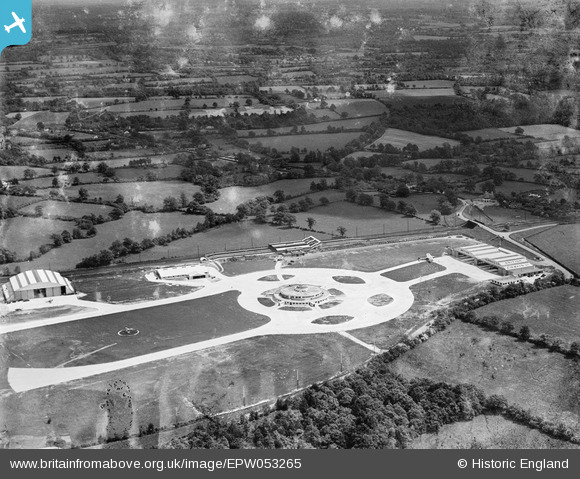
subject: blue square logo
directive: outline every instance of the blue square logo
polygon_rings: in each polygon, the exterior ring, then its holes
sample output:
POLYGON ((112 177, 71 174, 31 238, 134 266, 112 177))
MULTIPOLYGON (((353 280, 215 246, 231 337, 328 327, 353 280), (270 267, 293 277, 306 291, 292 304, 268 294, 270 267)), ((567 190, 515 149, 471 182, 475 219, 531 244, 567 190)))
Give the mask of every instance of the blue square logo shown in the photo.
POLYGON ((32 11, 31 0, 0 0, 0 52, 6 47, 13 45, 23 45, 28 43, 31 39, 32 27, 32 11))

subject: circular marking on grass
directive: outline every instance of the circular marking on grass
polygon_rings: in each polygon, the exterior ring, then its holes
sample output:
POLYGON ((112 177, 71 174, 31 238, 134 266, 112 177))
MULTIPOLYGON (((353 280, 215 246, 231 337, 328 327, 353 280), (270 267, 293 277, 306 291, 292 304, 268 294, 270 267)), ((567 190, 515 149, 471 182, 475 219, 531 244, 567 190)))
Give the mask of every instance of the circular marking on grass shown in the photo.
POLYGON ((125 327, 123 330, 118 331, 117 335, 124 337, 136 336, 137 335, 141 332, 140 331, 134 328, 125 327))
POLYGON ((370 304, 376 307, 380 307, 385 306, 393 302, 393 298, 386 294, 382 293, 369 297, 367 300, 370 304))
POLYGON ((354 316, 342 315, 338 315, 334 316, 326 316, 312 321, 312 324, 328 325, 332 325, 344 323, 354 319, 354 316))
POLYGON ((284 307, 280 307, 279 310, 288 311, 310 311, 311 309, 310 307, 300 306, 282 306, 284 307))
POLYGON ((332 278, 337 282, 344 284, 365 284, 366 282, 361 278, 354 276, 333 276, 332 278))

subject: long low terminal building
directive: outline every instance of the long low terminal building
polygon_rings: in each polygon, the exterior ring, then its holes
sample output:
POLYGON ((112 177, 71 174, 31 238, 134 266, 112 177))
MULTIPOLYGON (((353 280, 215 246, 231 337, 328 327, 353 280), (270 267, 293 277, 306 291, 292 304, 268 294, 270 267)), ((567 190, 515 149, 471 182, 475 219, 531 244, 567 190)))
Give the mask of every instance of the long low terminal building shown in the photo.
POLYGON ((322 242, 313 236, 309 236, 301 240, 279 243, 273 243, 269 245, 272 250, 279 253, 284 253, 305 252, 314 249, 320 245, 322 242))
MULTIPOLYGON (((496 247, 483 243, 477 243, 479 244, 454 248, 450 248, 452 256, 469 263, 489 269, 496 270, 498 275, 502 276, 511 277, 514 281, 526 277, 531 277, 540 274, 543 270, 534 265, 525 257, 519 254, 500 247, 496 247)), ((507 281, 501 281, 502 284, 507 281)))
POLYGON ((174 267, 157 269, 155 271, 155 275, 158 280, 189 280, 210 278, 215 276, 216 269, 208 265, 189 265, 187 266, 174 267))
POLYGON ((75 291, 70 281, 57 272, 39 269, 22 272, 10 278, 9 281, 1 286, 2 295, 6 303, 24 300, 29 300, 37 298, 42 298, 69 295, 74 294, 75 291))

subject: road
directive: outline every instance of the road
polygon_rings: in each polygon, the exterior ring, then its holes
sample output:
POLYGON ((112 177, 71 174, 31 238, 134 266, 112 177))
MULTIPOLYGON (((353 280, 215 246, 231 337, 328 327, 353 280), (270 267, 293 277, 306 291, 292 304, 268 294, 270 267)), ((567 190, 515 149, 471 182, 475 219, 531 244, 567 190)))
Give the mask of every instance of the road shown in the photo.
MULTIPOLYGON (((477 222, 478 226, 484 230, 489 232, 498 237, 532 254, 536 257, 542 258, 543 265, 549 265, 562 272, 567 279, 573 278, 573 274, 563 266, 547 257, 537 251, 522 244, 511 238, 511 234, 518 233, 540 228, 558 226, 558 223, 553 223, 538 225, 514 231, 503 232, 499 232, 481 223, 477 222)), ((459 218, 465 221, 474 221, 464 215, 464 211, 468 204, 465 200, 461 199, 460 200, 463 204, 457 214, 459 218)))

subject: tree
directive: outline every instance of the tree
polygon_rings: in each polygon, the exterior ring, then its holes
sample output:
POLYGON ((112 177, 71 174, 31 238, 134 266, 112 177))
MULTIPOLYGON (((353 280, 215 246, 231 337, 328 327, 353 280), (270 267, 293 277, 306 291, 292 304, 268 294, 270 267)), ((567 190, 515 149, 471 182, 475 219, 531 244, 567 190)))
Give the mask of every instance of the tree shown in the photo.
POLYGON ((523 325, 520 329, 518 334, 518 338, 522 341, 527 341, 531 338, 531 334, 530 329, 527 325, 523 325))
POLYGON ((338 226, 336 230, 340 236, 341 238, 345 237, 347 230, 344 226, 338 226))
POLYGON ((411 204, 409 204, 405 207, 404 212, 404 214, 408 216, 416 216, 417 212, 417 210, 415 206, 411 204))
POLYGON ((118 194, 118 195, 114 201, 114 203, 119 204, 124 204, 125 202, 124 198, 122 194, 118 194))
POLYGON ((273 195, 274 201, 276 203, 281 203, 285 201, 285 195, 284 191, 280 190, 276 190, 273 195))
POLYGON ((178 201, 176 198, 172 196, 168 196, 163 199, 163 211, 170 212, 178 210, 178 201))
POLYGON ((360 193, 358 197, 358 204, 362 205, 363 206, 369 206, 373 205, 374 201, 374 198, 370 195, 364 193, 360 193))
POLYGON ((60 234, 54 233, 55 234, 51 234, 50 237, 53 243, 56 248, 60 247, 64 243, 63 238, 60 234))
POLYGON ((431 211, 430 216, 430 220, 435 224, 439 224, 439 223, 441 220, 441 212, 435 209, 431 211))
POLYGON ((60 185, 58 177, 54 177, 52 180, 52 187, 57 188, 59 188, 60 185))
POLYGON ((410 191, 406 184, 402 183, 401 183, 397 188, 395 192, 395 196, 400 197, 407 197, 410 195, 410 191))
POLYGON ((353 189, 348 189, 345 194, 346 198, 347 201, 355 203, 357 199, 357 192, 353 189))
POLYGON ((88 191, 86 188, 80 188, 78 193, 78 197, 79 201, 83 202, 87 200, 89 196, 88 191))
POLYGON ((306 221, 307 221, 308 227, 312 232, 314 225, 315 227, 316 221, 314 218, 310 217, 308 217, 306 221))
POLYGON ((41 205, 37 205, 35 208, 35 215, 38 217, 42 217, 43 213, 43 207, 41 205))
POLYGON ((25 169, 23 173, 24 179, 32 179, 36 176, 36 172, 33 170, 28 168, 26 169, 25 169))
POLYGON ((326 197, 321 197, 319 200, 320 204, 324 206, 327 206, 329 203, 329 199, 326 197))
POLYGON ((66 230, 64 230, 61 234, 62 239, 64 243, 68 243, 72 242, 72 236, 70 232, 66 230))
POLYGON ((580 356, 580 342, 576 341, 575 341, 571 343, 569 351, 570 354, 576 356, 580 356))

